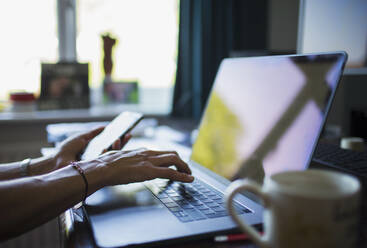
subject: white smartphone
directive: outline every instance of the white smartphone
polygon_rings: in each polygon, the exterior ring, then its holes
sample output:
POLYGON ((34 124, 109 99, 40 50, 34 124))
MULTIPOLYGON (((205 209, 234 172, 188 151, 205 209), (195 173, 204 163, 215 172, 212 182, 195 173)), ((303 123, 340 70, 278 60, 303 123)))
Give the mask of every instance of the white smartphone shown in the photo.
POLYGON ((120 114, 111 121, 105 128, 102 132, 90 141, 81 157, 82 160, 86 160, 96 158, 102 153, 104 149, 110 149, 114 141, 121 138, 126 134, 132 130, 143 118, 143 114, 136 112, 131 112, 125 111, 120 114))

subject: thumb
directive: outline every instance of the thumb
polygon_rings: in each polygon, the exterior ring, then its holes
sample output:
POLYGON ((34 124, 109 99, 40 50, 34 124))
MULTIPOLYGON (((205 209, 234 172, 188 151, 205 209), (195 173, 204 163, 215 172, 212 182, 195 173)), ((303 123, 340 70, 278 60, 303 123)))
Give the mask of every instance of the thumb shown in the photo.
POLYGON ((86 139, 87 143, 88 142, 99 134, 103 131, 105 127, 104 126, 100 127, 99 127, 93 130, 88 132, 81 136, 85 139, 86 139))

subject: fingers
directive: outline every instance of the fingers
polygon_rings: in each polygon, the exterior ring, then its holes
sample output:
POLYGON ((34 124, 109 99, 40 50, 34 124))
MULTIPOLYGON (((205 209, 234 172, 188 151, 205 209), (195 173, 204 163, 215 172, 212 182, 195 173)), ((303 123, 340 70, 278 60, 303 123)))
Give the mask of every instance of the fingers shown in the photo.
POLYGON ((93 130, 82 135, 82 137, 89 141, 90 140, 92 139, 103 131, 105 127, 103 126, 101 127, 99 127, 93 130))
POLYGON ((115 140, 115 141, 112 145, 112 150, 119 150, 123 147, 122 146, 121 144, 122 144, 120 139, 119 139, 115 140))
POLYGON ((163 151, 149 150, 145 149, 149 155, 160 155, 169 153, 176 154, 178 157, 178 153, 175 151, 163 151))
MULTIPOLYGON (((130 139, 132 137, 131 134, 127 133, 129 134, 125 134, 123 138, 115 140, 111 147, 111 150, 121 150, 126 144, 130 139)), ((102 153, 104 153, 108 151, 108 149, 104 149, 102 153)))
POLYGON ((103 155, 103 156, 116 157, 120 156, 119 151, 117 150, 113 150, 107 151, 105 148, 103 155))
POLYGON ((154 166, 165 167, 173 166, 174 165, 177 169, 179 171, 184 173, 191 174, 191 171, 189 167, 179 156, 177 152, 173 151, 159 151, 147 150, 143 148, 139 149, 130 151, 126 151, 129 155, 140 159, 141 160, 148 161, 154 165, 154 166))
POLYGON ((139 149, 130 151, 116 150, 107 152, 99 157, 100 162, 106 165, 106 168, 111 171, 107 184, 112 185, 116 184, 138 182, 159 178, 163 178, 176 181, 187 182, 187 183, 192 182, 195 178, 191 175, 191 171, 188 165, 180 159, 176 152, 159 152, 142 149, 139 149), (177 170, 168 167, 172 165, 176 166, 177 170), (116 173, 115 174, 115 170, 120 172, 116 173))
POLYGON ((187 174, 191 174, 191 171, 189 167, 177 154, 178 153, 165 153, 158 155, 149 157, 148 159, 153 165, 161 167, 166 167, 170 166, 175 165, 175 166, 179 172, 182 172, 187 174))
POLYGON ((178 171, 170 168, 162 167, 152 167, 152 175, 156 178, 162 178, 177 181, 186 182, 188 183, 193 181, 194 179, 195 178, 191 175, 184 173, 178 171))
POLYGON ((121 140, 121 148, 120 149, 125 146, 132 136, 130 133, 126 133, 128 134, 125 134, 123 138, 121 140))

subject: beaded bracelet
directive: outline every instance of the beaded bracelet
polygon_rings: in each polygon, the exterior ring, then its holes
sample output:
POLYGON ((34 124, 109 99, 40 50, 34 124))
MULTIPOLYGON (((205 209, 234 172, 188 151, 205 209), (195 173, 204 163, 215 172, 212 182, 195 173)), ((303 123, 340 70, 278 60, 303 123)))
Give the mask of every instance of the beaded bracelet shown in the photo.
POLYGON ((84 203, 88 195, 88 182, 86 177, 85 174, 84 170, 79 166, 77 162, 72 162, 71 165, 72 167, 78 171, 78 172, 82 177, 85 183, 85 195, 83 201, 84 203))

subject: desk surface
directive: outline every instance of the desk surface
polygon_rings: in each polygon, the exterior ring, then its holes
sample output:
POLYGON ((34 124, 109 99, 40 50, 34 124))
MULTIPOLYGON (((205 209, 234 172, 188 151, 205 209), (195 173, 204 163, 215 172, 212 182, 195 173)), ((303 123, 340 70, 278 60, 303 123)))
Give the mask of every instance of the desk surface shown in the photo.
MULTIPOLYGON (((85 219, 81 210, 69 210, 62 214, 59 219, 60 221, 61 242, 63 247, 67 248, 71 247, 76 248, 86 248, 95 247, 90 229, 85 219)), ((217 243, 212 240, 214 239, 202 239, 200 240, 190 241, 182 243, 174 243, 170 245, 158 246, 165 248, 181 248, 185 247, 200 248, 253 248, 258 247, 249 241, 237 241, 233 242, 217 243)))

